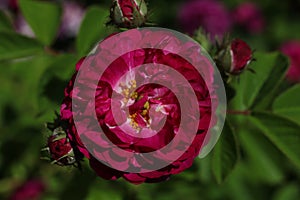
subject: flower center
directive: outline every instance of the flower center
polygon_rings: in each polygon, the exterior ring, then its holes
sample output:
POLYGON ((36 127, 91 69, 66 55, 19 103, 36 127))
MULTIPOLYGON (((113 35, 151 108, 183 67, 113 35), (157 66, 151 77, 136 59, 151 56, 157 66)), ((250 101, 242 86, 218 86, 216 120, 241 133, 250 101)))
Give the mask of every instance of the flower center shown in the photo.
POLYGON ((122 101, 125 105, 129 105, 129 114, 130 124, 133 128, 139 132, 145 127, 150 127, 150 118, 149 116, 150 104, 147 97, 139 94, 136 90, 137 85, 136 84, 136 80, 132 80, 127 84, 126 85, 123 81, 120 85, 123 97, 124 97, 122 101))
POLYGON ((146 127, 150 127, 150 119, 149 115, 150 105, 149 101, 146 101, 143 106, 142 108, 138 108, 137 110, 133 110, 132 112, 133 113, 129 115, 130 123, 131 126, 139 132, 142 128, 146 127))
POLYGON ((130 99, 134 100, 138 98, 138 95, 136 91, 135 93, 136 85, 136 80, 131 80, 129 83, 129 85, 127 85, 123 82, 120 83, 120 86, 122 90, 122 93, 124 97, 123 101, 126 105, 130 99))

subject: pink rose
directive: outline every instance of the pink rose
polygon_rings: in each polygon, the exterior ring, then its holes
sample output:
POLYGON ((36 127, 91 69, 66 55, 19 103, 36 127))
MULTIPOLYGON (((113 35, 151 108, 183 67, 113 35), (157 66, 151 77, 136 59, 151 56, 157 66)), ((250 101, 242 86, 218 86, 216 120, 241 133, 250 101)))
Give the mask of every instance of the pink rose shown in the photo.
POLYGON ((197 70, 186 60, 178 55, 163 48, 172 49, 177 52, 183 52, 187 53, 200 51, 199 47, 189 42, 184 43, 169 36, 164 36, 167 43, 159 42, 162 38, 153 39, 158 33, 146 32, 142 35, 138 30, 131 30, 130 34, 123 33, 121 36, 117 35, 115 41, 108 40, 107 46, 103 45, 92 54, 79 62, 76 67, 77 71, 65 89, 65 98, 61 107, 61 118, 69 124, 67 131, 68 137, 77 147, 80 152, 89 160, 91 168, 102 178, 114 180, 121 177, 132 183, 155 182, 166 180, 173 174, 177 174, 190 167, 199 153, 212 122, 212 106, 213 100, 208 90, 212 88, 213 72, 208 66, 210 62, 206 59, 201 60, 201 56, 188 58, 200 60, 204 73, 208 81, 206 83, 197 70), (123 49, 130 48, 135 45, 135 40, 151 46, 157 42, 157 48, 140 48, 121 55, 106 67, 100 79, 98 66, 105 67, 106 60, 123 49), (172 74, 174 70, 180 73, 193 89, 196 101, 194 105, 189 98, 189 90, 181 79, 172 74), (150 168, 156 166, 158 162, 168 163, 163 167, 151 171, 136 173, 126 171, 130 169, 139 169, 145 166, 150 168), (92 112, 96 112, 97 125, 92 123, 92 112), (155 157, 143 157, 143 154, 155 152, 155 157), (160 150, 168 144, 172 145, 171 150, 160 150), (179 132, 183 133, 179 141, 174 139, 179 132), (199 120, 194 120, 196 111, 200 112, 199 120), (151 80, 162 84, 147 83, 143 81, 151 80), (179 103, 180 99, 186 99, 187 103, 183 104, 179 103), (180 155, 174 161, 168 162, 174 158, 179 151, 180 155), (90 101, 89 96, 94 96, 94 104, 90 101), (101 127, 103 134, 99 133, 97 127, 101 127), (164 86, 164 84, 169 84, 172 90, 164 86), (137 156, 131 156, 131 152, 138 153, 137 156), (98 159, 111 162, 105 164, 98 159), (74 115, 78 118, 75 126, 74 115), (194 137, 192 127, 196 127, 194 137), (144 68, 139 66, 153 64, 144 68), (118 170, 109 166, 118 166, 118 170), (81 79, 76 76, 84 74, 81 79), (112 144, 118 147, 112 149, 112 144), (95 95, 92 88, 96 88, 95 95), (181 107, 185 108, 182 114, 181 107), (83 74, 81 68, 85 69, 83 74), (173 66, 168 68, 163 66, 173 66))

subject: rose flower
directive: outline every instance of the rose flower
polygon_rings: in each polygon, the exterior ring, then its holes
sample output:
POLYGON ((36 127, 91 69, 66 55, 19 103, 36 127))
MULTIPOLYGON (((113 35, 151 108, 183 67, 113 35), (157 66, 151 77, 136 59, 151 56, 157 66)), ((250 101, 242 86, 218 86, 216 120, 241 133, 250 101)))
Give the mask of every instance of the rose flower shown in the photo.
POLYGON ((100 177, 113 180, 122 177, 128 181, 137 184, 145 182, 156 182, 167 180, 172 174, 177 174, 190 167, 199 153, 207 135, 210 127, 214 124, 212 106, 215 98, 209 94, 213 81, 213 72, 210 67, 210 62, 207 58, 199 55, 200 50, 198 46, 189 41, 182 41, 170 36, 154 38, 159 36, 160 32, 132 30, 127 32, 108 38, 98 45, 94 53, 79 61, 76 67, 77 70, 65 90, 65 96, 61 109, 62 120, 68 122, 69 126, 67 130, 68 138, 75 144, 77 149, 88 159, 92 168, 100 177), (187 56, 189 60, 195 60, 202 65, 204 78, 199 73, 192 64, 180 55, 183 51, 187 56), (136 40, 139 47, 147 45, 155 48, 140 48, 122 53, 110 62, 106 61, 124 49, 134 47, 136 40), (197 56, 193 57, 191 52, 196 52, 197 56), (104 62, 109 63, 107 69, 104 62))

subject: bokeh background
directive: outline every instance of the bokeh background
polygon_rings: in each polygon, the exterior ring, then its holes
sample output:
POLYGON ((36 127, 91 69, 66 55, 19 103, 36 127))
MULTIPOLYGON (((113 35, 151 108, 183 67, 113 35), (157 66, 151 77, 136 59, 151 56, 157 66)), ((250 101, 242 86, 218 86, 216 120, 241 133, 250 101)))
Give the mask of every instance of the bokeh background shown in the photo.
MULTIPOLYGON (((63 91, 72 75, 76 61, 90 50, 95 43, 116 30, 115 28, 104 26, 108 19, 111 0, 41 1, 41 6, 33 6, 26 0, 19 1, 0 0, 0 191, 0 199, 23 199, 25 193, 37 193, 36 199, 81 199, 96 200, 100 199, 119 200, 128 199, 132 200, 169 199, 174 200, 225 199, 248 200, 256 199, 291 200, 300 199, 300 169, 291 162, 271 143, 262 134, 249 129, 247 134, 236 133, 240 143, 240 158, 234 169, 221 184, 216 181, 212 172, 211 154, 203 159, 196 159, 193 166, 181 174, 174 176, 167 182, 152 184, 132 185, 123 180, 113 181, 102 180, 84 163, 81 171, 73 167, 61 167, 40 159, 40 149, 44 147, 50 133, 45 127, 45 123, 53 120, 63 98, 63 91), (19 3, 23 4, 21 9, 19 3)), ((168 1, 156 0, 149 0, 149 21, 158 26, 173 29, 190 34, 199 26, 213 35, 229 33, 246 41, 254 50, 267 52, 280 51, 283 45, 290 41, 300 40, 300 0, 289 0, 279 2, 268 0, 253 1, 233 0, 218 1, 206 0, 193 0, 202 6, 188 6, 191 1, 177 0, 168 1)))

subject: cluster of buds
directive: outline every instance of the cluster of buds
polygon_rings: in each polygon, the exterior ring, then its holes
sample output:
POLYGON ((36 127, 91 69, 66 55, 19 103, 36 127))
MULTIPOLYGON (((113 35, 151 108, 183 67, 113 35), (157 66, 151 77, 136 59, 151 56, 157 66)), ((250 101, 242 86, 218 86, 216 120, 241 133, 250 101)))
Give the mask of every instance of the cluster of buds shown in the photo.
POLYGON ((217 43, 217 49, 216 54, 214 58, 218 67, 223 71, 224 71, 226 75, 238 75, 242 73, 245 69, 252 70, 248 68, 248 67, 250 63, 254 60, 253 57, 253 52, 248 44, 244 41, 240 39, 234 39, 232 40, 227 37, 225 37, 222 42, 221 44, 217 43))
POLYGON ((46 153, 45 157, 41 157, 44 159, 50 160, 52 164, 56 164, 61 166, 72 165, 76 165, 77 163, 76 157, 74 153, 74 151, 65 131, 59 122, 59 118, 57 119, 56 119, 54 123, 48 123, 46 124, 47 128, 51 131, 51 135, 48 138, 46 147, 41 150, 44 153, 46 153))
POLYGON ((147 5, 144 0, 114 0, 111 9, 110 13, 110 17, 111 19, 110 24, 113 24, 121 28, 134 28, 139 27, 145 24, 146 22, 147 15, 148 11, 147 9, 147 5))

